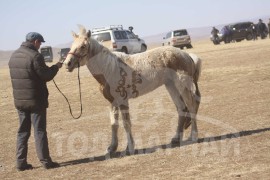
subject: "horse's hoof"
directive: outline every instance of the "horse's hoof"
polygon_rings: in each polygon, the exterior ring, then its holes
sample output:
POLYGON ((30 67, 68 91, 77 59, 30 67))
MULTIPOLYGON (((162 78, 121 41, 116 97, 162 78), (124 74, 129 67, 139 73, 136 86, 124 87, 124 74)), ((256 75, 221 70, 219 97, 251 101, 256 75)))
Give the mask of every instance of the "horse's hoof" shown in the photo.
POLYGON ((197 138, 191 137, 190 137, 186 140, 194 143, 198 142, 198 138, 196 137, 197 138))
POLYGON ((188 139, 186 140, 189 141, 194 142, 198 142, 198 132, 194 131, 192 131, 188 139))
POLYGON ((107 152, 108 154, 112 154, 116 152, 117 148, 117 146, 114 146, 112 145, 107 148, 107 152))
POLYGON ((128 145, 126 148, 125 152, 127 155, 131 155, 135 153, 135 150, 134 145, 128 145))

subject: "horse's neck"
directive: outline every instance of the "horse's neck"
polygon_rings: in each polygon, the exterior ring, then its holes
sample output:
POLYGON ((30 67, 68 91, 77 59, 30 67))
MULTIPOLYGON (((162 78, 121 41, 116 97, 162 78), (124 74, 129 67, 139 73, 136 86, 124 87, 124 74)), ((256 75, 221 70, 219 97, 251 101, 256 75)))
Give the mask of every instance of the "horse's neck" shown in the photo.
POLYGON ((104 46, 99 43, 95 40, 91 38, 90 39, 89 41, 90 45, 90 53, 89 51, 90 55, 90 59, 96 56, 100 53, 102 52, 103 48, 105 48, 104 46))
POLYGON ((87 65, 88 68, 92 74, 93 75, 103 75, 104 77, 109 76, 112 71, 112 67, 115 67, 117 59, 115 55, 109 50, 105 47, 97 42, 96 40, 92 39, 90 39, 90 56, 87 65))

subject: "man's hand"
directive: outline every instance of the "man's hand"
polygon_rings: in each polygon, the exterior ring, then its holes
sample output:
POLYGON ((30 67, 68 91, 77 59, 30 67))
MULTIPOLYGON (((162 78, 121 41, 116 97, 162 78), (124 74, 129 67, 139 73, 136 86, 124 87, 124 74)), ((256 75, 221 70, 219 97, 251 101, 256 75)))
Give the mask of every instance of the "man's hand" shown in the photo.
POLYGON ((61 62, 57 62, 55 65, 60 69, 62 67, 62 63, 61 62))

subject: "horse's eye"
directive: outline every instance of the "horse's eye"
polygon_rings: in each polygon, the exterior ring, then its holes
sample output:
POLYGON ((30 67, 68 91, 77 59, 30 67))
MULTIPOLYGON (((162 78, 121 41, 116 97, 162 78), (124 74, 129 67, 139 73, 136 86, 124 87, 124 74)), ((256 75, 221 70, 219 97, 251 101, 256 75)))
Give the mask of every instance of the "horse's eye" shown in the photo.
POLYGON ((81 47, 83 50, 86 46, 87 45, 82 45, 81 47))

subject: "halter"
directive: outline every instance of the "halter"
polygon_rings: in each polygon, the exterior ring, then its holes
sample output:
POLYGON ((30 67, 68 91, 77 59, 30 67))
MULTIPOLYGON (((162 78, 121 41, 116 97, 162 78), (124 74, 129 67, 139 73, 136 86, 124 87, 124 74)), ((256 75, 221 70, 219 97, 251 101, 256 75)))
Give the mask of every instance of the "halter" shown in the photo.
POLYGON ((79 59, 80 59, 85 56, 87 55, 81 56, 77 54, 76 55, 74 51, 74 53, 72 52, 67 53, 70 54, 74 56, 79 59))
POLYGON ((70 52, 67 54, 70 54, 74 56, 78 59, 78 67, 79 65, 79 60, 88 55, 88 53, 90 45, 88 41, 87 46, 88 44, 87 49, 87 53, 81 56, 81 55, 76 54, 76 48, 74 52, 70 52))

